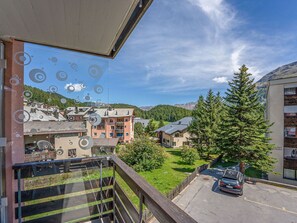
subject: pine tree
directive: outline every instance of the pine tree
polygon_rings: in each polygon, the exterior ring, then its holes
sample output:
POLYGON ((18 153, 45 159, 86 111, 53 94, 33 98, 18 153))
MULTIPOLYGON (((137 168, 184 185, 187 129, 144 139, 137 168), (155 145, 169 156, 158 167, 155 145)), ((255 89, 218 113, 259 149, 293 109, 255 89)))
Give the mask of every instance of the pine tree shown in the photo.
POLYGON ((165 124, 163 120, 161 120, 158 125, 158 128, 160 128, 164 126, 165 126, 165 124))
POLYGON ((229 88, 227 91, 225 99, 226 113, 221 123, 220 132, 221 130, 220 137, 218 144, 226 159, 240 162, 240 170, 243 174, 245 170, 245 164, 247 163, 258 169, 266 172, 271 170, 274 160, 270 155, 274 145, 269 144, 269 139, 267 136, 268 130, 270 126, 264 117, 264 114, 262 106, 259 101, 255 85, 247 68, 244 64, 239 70, 240 72, 234 74, 234 78, 229 84, 229 88))
POLYGON ((199 155, 202 157, 205 155, 205 148, 202 143, 203 141, 203 122, 205 118, 205 106, 204 97, 202 96, 200 96, 195 107, 192 112, 192 116, 193 118, 191 123, 188 129, 191 135, 191 140, 194 148, 196 148, 199 155))
POLYGON ((157 128, 155 123, 153 119, 151 119, 145 129, 145 132, 151 136, 155 136, 156 133, 154 132, 157 128))

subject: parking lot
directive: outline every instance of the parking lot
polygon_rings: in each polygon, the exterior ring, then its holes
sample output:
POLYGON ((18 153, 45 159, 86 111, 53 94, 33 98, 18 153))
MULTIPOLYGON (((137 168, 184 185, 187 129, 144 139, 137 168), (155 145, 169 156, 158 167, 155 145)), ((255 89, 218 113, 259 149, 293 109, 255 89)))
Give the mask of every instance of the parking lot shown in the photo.
POLYGON ((292 190, 264 184, 259 183, 255 184, 244 183, 244 196, 238 196, 221 192, 218 187, 217 179, 222 175, 222 170, 218 169, 207 169, 199 176, 178 196, 173 200, 177 205, 184 210, 198 222, 205 223, 219 223, 217 222, 231 223, 297 223, 297 190, 292 190))

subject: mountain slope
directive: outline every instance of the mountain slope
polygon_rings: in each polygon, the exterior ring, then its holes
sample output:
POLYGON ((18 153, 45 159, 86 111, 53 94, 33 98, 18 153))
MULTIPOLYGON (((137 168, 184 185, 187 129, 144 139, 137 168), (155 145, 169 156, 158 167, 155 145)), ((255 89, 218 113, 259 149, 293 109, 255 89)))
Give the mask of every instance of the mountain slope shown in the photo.
POLYGON ((280 79, 292 77, 297 77, 297 61, 295 62, 281 66, 265 75, 257 82, 260 83, 266 82, 270 80, 280 79))

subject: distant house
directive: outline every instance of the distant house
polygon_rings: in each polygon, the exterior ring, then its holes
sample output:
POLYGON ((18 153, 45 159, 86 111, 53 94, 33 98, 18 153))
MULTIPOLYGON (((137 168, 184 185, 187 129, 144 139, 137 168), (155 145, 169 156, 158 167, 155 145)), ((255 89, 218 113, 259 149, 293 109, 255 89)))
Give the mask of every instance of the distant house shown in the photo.
POLYGON ((187 130, 192 120, 192 117, 186 117, 182 119, 164 126, 156 130, 158 134, 160 141, 161 144, 166 147, 170 147, 175 148, 180 147, 184 145, 189 145, 190 138, 190 134, 187 130))
POLYGON ((70 107, 66 108, 66 116, 69 121, 84 121, 84 116, 89 113, 93 111, 94 109, 91 107, 70 107))
POLYGON ((120 143, 127 143, 131 142, 134 138, 134 128, 133 124, 134 114, 134 108, 96 108, 92 112, 88 112, 84 117, 85 120, 88 120, 90 116, 96 114, 100 116, 101 120, 100 124, 96 125, 91 124, 89 121, 86 122, 87 134, 94 139, 99 138, 118 138, 120 143))
POLYGON ((28 116, 29 121, 42 121, 40 122, 49 121, 65 121, 66 119, 60 114, 60 110, 58 108, 54 107, 45 107, 40 105, 34 104, 30 104, 32 105, 28 105, 24 106, 25 113, 23 114, 27 117, 28 116))
POLYGON ((144 119, 139 117, 135 117, 134 121, 134 125, 137 123, 141 123, 144 128, 146 128, 150 120, 148 119, 144 119))
POLYGON ((37 161, 47 159, 64 159, 76 157, 82 157, 91 156, 91 149, 80 149, 79 142, 82 136, 84 136, 86 132, 86 128, 83 122, 71 122, 65 121, 61 122, 53 121, 31 121, 24 123, 24 130, 25 152, 25 162, 33 161, 37 161), (45 144, 39 145, 41 141, 45 144), (46 155, 51 153, 51 156, 46 155))

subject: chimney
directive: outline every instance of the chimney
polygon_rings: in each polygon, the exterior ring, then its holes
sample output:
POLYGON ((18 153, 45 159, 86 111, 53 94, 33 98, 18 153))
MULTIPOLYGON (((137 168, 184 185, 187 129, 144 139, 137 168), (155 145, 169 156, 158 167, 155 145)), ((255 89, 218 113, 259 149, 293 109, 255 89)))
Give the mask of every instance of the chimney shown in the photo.
POLYGON ((75 113, 78 113, 78 108, 79 107, 75 106, 75 113))

